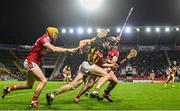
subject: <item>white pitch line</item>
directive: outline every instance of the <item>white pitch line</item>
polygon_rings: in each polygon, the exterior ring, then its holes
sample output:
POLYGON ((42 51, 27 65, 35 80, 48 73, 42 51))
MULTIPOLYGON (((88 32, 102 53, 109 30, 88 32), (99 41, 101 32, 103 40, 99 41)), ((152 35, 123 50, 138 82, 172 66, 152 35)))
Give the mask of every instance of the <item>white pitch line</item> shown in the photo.
MULTIPOLYGON (((29 93, 31 92, 27 93, 19 94, 16 95, 4 97, 6 98, 10 98, 20 96, 33 94, 31 93, 33 92, 29 93)), ((51 91, 56 89, 52 89, 50 90, 45 90, 41 92, 46 92, 51 91)))

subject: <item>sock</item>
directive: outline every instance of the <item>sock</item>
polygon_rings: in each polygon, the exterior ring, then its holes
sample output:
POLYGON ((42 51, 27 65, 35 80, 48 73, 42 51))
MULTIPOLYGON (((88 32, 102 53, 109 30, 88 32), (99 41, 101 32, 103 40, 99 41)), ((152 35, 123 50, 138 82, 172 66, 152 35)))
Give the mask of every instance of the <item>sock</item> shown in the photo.
POLYGON ((99 92, 99 89, 97 88, 94 89, 96 90, 94 91, 99 92))
POLYGON ((104 95, 109 95, 109 93, 106 89, 104 93, 106 94, 104 95))
POLYGON ((15 86, 13 85, 14 86, 10 86, 8 90, 9 91, 14 91, 15 90, 15 86))
POLYGON ((98 92, 96 90, 91 93, 95 94, 98 94, 98 92))
POLYGON ((79 99, 80 97, 80 95, 78 95, 75 97, 79 99))
POLYGON ((51 93, 50 96, 52 98, 54 98, 55 97, 53 93, 51 93))
POLYGON ((37 101, 38 99, 38 97, 34 96, 33 95, 32 101, 37 101))
POLYGON ((105 94, 108 94, 109 96, 109 94, 114 88, 117 84, 116 82, 111 82, 108 86, 105 92, 105 94))

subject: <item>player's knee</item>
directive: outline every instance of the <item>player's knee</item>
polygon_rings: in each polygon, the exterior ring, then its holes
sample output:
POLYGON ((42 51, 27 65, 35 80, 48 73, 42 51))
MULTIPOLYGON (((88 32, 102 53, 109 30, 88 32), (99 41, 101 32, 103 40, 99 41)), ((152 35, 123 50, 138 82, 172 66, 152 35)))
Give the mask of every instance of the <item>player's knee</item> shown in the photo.
POLYGON ((40 82, 45 85, 47 84, 47 79, 44 79, 40 82))
POLYGON ((108 73, 106 76, 107 79, 111 79, 111 77, 108 73))
POLYGON ((78 87, 76 85, 72 84, 70 84, 70 90, 74 90, 78 87))
POLYGON ((32 89, 33 85, 27 85, 27 87, 26 85, 27 89, 32 89))

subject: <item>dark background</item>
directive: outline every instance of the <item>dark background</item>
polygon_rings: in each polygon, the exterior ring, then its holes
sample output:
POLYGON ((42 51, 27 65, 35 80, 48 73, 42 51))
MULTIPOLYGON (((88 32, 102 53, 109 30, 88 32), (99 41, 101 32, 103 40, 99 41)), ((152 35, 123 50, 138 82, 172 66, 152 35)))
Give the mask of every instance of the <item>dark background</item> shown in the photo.
POLYGON ((134 11, 127 25, 138 26, 154 26, 159 25, 157 26, 164 25, 179 25, 180 19, 180 12, 179 14, 180 6, 180 0, 104 0, 103 5, 99 11, 93 12, 88 12, 80 6, 79 0, 1 0, 0 7, 0 44, 15 44, 13 45, 22 44, 28 44, 32 45, 36 40, 40 36, 44 33, 46 26, 55 26, 60 28, 63 27, 71 27, 86 26, 90 25, 95 26, 119 26, 123 25, 126 16, 131 6, 134 6, 134 11))

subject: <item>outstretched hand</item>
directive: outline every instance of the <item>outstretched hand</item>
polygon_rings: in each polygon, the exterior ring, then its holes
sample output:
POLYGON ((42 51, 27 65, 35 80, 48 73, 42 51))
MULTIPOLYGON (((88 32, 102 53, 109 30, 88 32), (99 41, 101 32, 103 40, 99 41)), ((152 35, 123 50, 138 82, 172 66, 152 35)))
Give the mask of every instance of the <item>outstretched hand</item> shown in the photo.
POLYGON ((73 53, 77 51, 79 49, 73 48, 69 49, 68 48, 67 52, 73 53))

